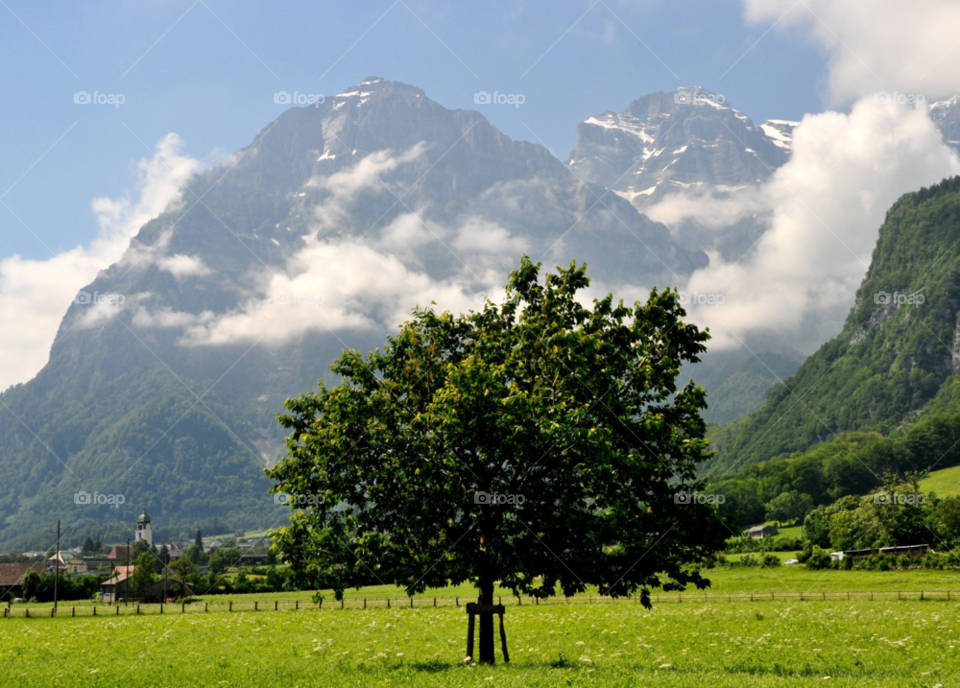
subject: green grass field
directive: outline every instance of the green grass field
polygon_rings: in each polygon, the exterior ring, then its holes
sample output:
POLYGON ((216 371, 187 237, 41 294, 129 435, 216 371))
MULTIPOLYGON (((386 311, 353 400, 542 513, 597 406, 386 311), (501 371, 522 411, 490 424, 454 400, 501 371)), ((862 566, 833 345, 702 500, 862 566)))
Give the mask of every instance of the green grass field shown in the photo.
POLYGON ((955 496, 960 495, 960 465, 932 472, 929 476, 920 482, 920 490, 925 493, 932 491, 940 497, 955 496))
POLYGON ((382 609, 149 616, 110 618, 0 619, 0 685, 23 686, 121 685, 125 686, 220 685, 255 686, 631 686, 652 684, 674 686, 751 686, 820 685, 829 678, 831 685, 951 686, 960 678, 960 616, 954 602, 859 601, 659 604, 650 612, 633 603, 510 607, 506 615, 511 662, 493 667, 478 667, 464 664, 466 615, 461 608, 382 609))

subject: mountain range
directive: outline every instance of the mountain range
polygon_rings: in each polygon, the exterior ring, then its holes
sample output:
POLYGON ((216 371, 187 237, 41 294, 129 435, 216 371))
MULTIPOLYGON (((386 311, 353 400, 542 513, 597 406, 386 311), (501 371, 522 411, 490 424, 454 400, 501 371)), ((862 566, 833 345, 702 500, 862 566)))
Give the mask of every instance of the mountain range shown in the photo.
MULTIPOLYGON (((641 97, 623 112, 593 116, 578 126, 577 147, 566 164, 539 145, 507 138, 476 111, 446 109, 412 86, 372 77, 323 102, 286 111, 256 135, 250 145, 188 180, 180 200, 141 228, 122 258, 82 289, 64 317, 46 365, 33 380, 3 391, 0 431, 0 545, 43 548, 51 544, 53 524, 61 518, 68 543, 89 535, 122 539, 142 505, 149 508, 159 537, 187 537, 196 528, 268 528, 285 522, 287 510, 275 502, 262 471, 283 452, 283 434, 275 419, 285 400, 332 378, 329 365, 344 347, 367 350, 379 345, 416 304, 468 309, 497 289, 522 252, 551 265, 586 261, 599 291, 631 289, 638 299, 652 286, 674 286, 708 263, 707 250, 738 251, 764 230, 759 220, 712 233, 664 226, 642 210, 678 189, 703 188, 707 193, 728 194, 763 180, 789 158, 793 123, 776 120, 757 125, 718 96, 698 87, 641 97), (123 505, 103 501, 103 495, 123 495, 123 505)), ((694 374, 711 389, 712 422, 730 422, 762 405, 771 383, 794 372, 803 355, 775 342, 756 349, 764 365, 742 351, 710 353, 694 374)), ((735 453, 749 433, 737 430, 725 443, 735 453)), ((945 126, 952 121, 950 105, 938 109, 945 126)), ((759 422, 755 414, 740 422, 745 429, 759 422)))

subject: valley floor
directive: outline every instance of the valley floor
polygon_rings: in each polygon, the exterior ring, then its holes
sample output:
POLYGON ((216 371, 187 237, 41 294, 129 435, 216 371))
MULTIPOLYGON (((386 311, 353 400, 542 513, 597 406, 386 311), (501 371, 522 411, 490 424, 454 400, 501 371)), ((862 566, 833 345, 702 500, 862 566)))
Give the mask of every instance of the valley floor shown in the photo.
POLYGON ((960 679, 960 617, 954 602, 860 601, 817 603, 758 602, 754 604, 660 604, 650 612, 630 603, 509 608, 506 617, 511 663, 489 667, 464 665, 465 613, 454 608, 377 609, 318 612, 314 610, 200 615, 126 616, 115 619, 8 619, 0 621, 0 685, 33 686, 93 684, 135 686, 203 685, 376 686, 530 686, 581 685, 764 686, 821 684, 828 677, 832 685, 948 686, 960 679))

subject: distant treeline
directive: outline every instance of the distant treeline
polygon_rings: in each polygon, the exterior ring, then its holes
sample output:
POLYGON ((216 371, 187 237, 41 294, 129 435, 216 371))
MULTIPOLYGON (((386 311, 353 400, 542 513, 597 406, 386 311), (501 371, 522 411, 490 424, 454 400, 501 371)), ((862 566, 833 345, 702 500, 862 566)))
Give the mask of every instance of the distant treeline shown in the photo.
MULTIPOLYGON (((831 504, 848 495, 865 495, 880 487, 885 474, 904 476, 917 472, 922 474, 960 464, 960 415, 942 415, 924 419, 899 436, 885 437, 879 433, 867 432, 846 433, 830 441, 819 444, 800 454, 776 458, 747 467, 742 472, 711 478, 705 491, 725 496, 721 511, 737 514, 740 525, 762 522, 771 516, 770 503, 784 494, 809 495, 814 506, 831 504)), ((801 518, 806 514, 796 514, 795 518, 801 518)))

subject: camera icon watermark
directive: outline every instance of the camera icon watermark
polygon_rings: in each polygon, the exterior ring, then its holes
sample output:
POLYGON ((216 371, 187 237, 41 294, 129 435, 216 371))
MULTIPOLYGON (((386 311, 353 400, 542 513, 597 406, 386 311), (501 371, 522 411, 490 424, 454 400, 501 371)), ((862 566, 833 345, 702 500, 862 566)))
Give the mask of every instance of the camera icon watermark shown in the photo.
POLYGON ((317 308, 326 301, 322 295, 316 294, 303 294, 297 293, 279 292, 273 296, 272 300, 274 304, 283 305, 305 305, 317 308))
POLYGON ((292 493, 275 493, 273 497, 274 503, 278 505, 287 505, 293 508, 315 508, 324 504, 324 500, 323 495, 292 493))
POLYGON ((481 305, 486 302, 490 295, 489 293, 484 291, 480 291, 473 294, 473 302, 476 304, 481 305))
POLYGON ((92 495, 85 491, 81 491, 74 494, 74 503, 78 505, 106 505, 118 508, 125 503, 125 496, 122 494, 102 494, 95 491, 92 495))
POLYGON ((705 105, 722 106, 725 102, 725 96, 721 94, 717 94, 688 91, 684 89, 679 89, 674 95, 674 103, 678 105, 705 105))
POLYGON ((925 302, 925 294, 918 292, 911 294, 904 294, 897 292, 890 294, 884 291, 881 291, 874 294, 874 303, 878 305, 894 305, 898 308, 903 305, 911 305, 917 308, 925 302))
POLYGON ((502 105, 513 105, 516 109, 525 102, 525 96, 522 94, 501 94, 496 91, 492 94, 485 91, 481 91, 474 94, 474 103, 478 105, 487 105, 491 104, 502 105))
POLYGON ((717 293, 709 293, 678 291, 679 302, 683 305, 694 305, 718 307, 726 302, 725 294, 717 293))
POLYGON ((125 296, 121 294, 107 293, 101 294, 98 292, 91 293, 82 290, 75 295, 74 303, 80 305, 100 305, 121 306, 125 301, 125 296))
POLYGON ((924 505, 926 498, 925 494, 920 493, 905 493, 891 492, 893 493, 882 492, 874 495, 874 503, 882 505, 919 506, 924 505))
POLYGON ((73 99, 75 104, 82 105, 88 105, 92 104, 99 105, 113 105, 116 109, 125 102, 125 96, 122 94, 102 94, 96 91, 92 94, 85 91, 81 91, 74 94, 73 99))
POLYGON ((491 494, 484 491, 479 491, 474 494, 474 504, 481 505, 514 505, 518 506, 525 503, 525 496, 521 494, 503 494, 496 492, 491 494))
POLYGON ((880 91, 874 95, 874 102, 878 104, 893 104, 906 105, 917 109, 926 103, 926 97, 922 94, 909 94, 901 93, 896 91, 891 94, 885 91, 880 91))
POLYGON ((674 494, 674 503, 680 505, 689 505, 694 504, 716 506, 724 504, 726 500, 724 494, 708 494, 697 492, 681 491, 674 494))
POLYGON ((312 106, 317 107, 325 102, 325 96, 321 94, 314 94, 300 93, 296 91, 292 94, 285 91, 281 91, 274 94, 274 103, 280 105, 285 105, 312 106))

